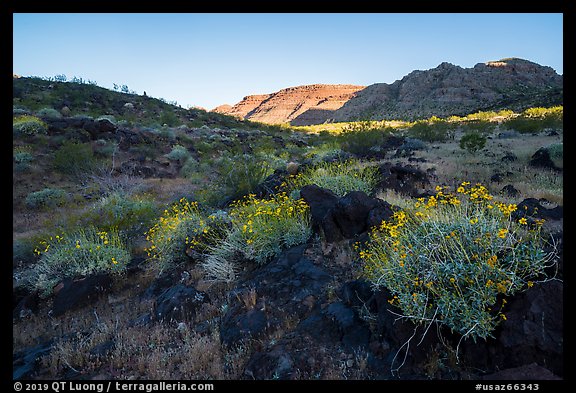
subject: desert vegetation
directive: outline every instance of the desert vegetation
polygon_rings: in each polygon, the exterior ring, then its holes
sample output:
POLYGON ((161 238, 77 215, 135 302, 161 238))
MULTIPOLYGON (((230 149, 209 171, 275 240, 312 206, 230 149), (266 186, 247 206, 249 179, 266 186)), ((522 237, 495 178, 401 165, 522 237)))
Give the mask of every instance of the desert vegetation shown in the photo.
POLYGON ((91 377, 153 379, 353 379, 430 378, 471 379, 534 363, 557 377, 563 374, 556 329, 547 333, 548 341, 533 344, 532 336, 516 344, 519 313, 530 313, 530 317, 558 318, 522 309, 529 300, 545 305, 562 300, 563 107, 527 108, 521 112, 504 109, 443 118, 434 117, 412 121, 367 121, 296 127, 263 125, 197 109, 186 109, 118 87, 119 92, 60 77, 50 81, 33 78, 14 79, 13 116, 13 350, 15 378, 61 379, 91 377), (507 351, 525 356, 507 358, 507 351))

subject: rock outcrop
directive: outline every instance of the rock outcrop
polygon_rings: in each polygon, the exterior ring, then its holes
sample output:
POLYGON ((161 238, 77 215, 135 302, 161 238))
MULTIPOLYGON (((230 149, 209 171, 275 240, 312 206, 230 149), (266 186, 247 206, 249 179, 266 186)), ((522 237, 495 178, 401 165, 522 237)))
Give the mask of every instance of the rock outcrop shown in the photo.
POLYGON ((530 106, 545 106, 562 103, 563 76, 559 75, 550 67, 543 66, 526 60, 513 58, 494 62, 479 63, 472 68, 464 68, 445 62, 433 69, 425 71, 414 71, 392 84, 379 83, 366 87, 331 116, 334 121, 346 121, 358 119, 406 119, 411 120, 424 117, 437 116, 464 115, 481 110, 498 109, 523 109, 530 106))
POLYGON ((346 103, 356 92, 364 88, 364 86, 344 85, 314 84, 287 88, 271 94, 255 95, 247 96, 234 106, 224 105, 217 107, 212 111, 255 121, 273 124, 289 122, 294 125, 322 124, 332 115, 332 113, 346 103))

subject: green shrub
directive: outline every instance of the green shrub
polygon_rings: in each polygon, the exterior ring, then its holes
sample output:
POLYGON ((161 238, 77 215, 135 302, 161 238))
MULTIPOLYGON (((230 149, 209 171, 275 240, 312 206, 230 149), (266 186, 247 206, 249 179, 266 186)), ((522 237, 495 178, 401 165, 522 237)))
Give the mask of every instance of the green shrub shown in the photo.
POLYGON ((72 175, 81 175, 91 171, 95 168, 96 162, 90 143, 76 143, 66 141, 55 153, 54 161, 53 163, 56 170, 62 173, 72 175))
POLYGON ((311 160, 313 164, 317 164, 321 162, 339 161, 343 161, 351 155, 344 152, 337 144, 333 143, 324 143, 317 146, 308 151, 304 155, 304 157, 311 160))
POLYGON ((144 158, 153 159, 155 158, 158 153, 156 146, 146 143, 142 143, 136 145, 130 146, 129 151, 131 154, 143 156, 144 158))
POLYGON ((13 266, 15 267, 22 264, 23 265, 31 263, 37 260, 37 256, 35 252, 34 254, 34 249, 37 247, 38 241, 42 239, 37 237, 39 235, 33 235, 32 237, 28 237, 24 238, 14 239, 13 244, 12 252, 13 266))
POLYGON ((491 122, 486 120, 475 120, 471 121, 467 121, 461 125, 462 131, 465 133, 476 132, 485 135, 491 134, 496 129, 496 123, 491 122))
POLYGON ((47 127, 46 123, 37 117, 29 115, 21 115, 13 117, 13 132, 14 136, 32 136, 40 134, 47 134, 48 127, 47 127))
POLYGON ((41 209, 52 208, 65 204, 68 196, 67 192, 61 189, 45 188, 45 189, 28 194, 25 200, 25 203, 28 208, 39 210, 41 209))
POLYGON ((342 132, 339 136, 339 140, 343 150, 347 151, 353 154, 360 155, 365 155, 369 150, 371 148, 382 145, 389 134, 391 129, 389 129, 381 125, 377 122, 367 121, 359 122, 347 124, 342 130, 342 132))
POLYGON ((175 141, 176 139, 176 135, 175 131, 171 128, 167 127, 162 127, 157 131, 159 136, 169 141, 175 141))
POLYGON ((114 153, 118 151, 118 143, 115 141, 108 141, 103 139, 95 140, 93 151, 96 156, 103 157, 113 157, 114 153))
POLYGON ((422 120, 414 122, 408 129, 407 132, 410 137, 422 140, 428 142, 443 142, 454 137, 455 125, 446 121, 441 120, 437 118, 431 118, 431 120, 422 120))
POLYGON ((180 121, 177 115, 171 110, 165 110, 161 113, 160 118, 160 124, 163 125, 165 124, 170 127, 174 127, 180 124, 180 121))
POLYGON ((544 122, 542 119, 532 118, 522 116, 518 116, 507 120, 502 123, 502 127, 506 129, 513 130, 525 134, 530 133, 534 134, 543 131, 544 127, 544 122))
POLYGON ((156 206, 154 202, 139 196, 130 196, 120 192, 114 192, 98 200, 81 218, 81 222, 89 223, 101 230, 110 231, 115 229, 129 239, 132 239, 141 234, 149 228, 157 213, 156 206))
POLYGON ((478 132, 474 131, 463 135, 461 139, 459 144, 461 149, 466 150, 472 154, 476 154, 476 152, 484 148, 486 144, 487 138, 478 132))
POLYGON ((272 167, 268 161, 263 160, 261 156, 256 156, 245 154, 232 156, 231 158, 224 158, 220 163, 220 177, 217 183, 220 190, 220 196, 235 199, 247 195, 255 190, 257 186, 265 180, 273 171, 272 167))
POLYGON ((180 145, 174 145, 172 148, 171 152, 165 155, 166 157, 172 161, 175 161, 184 162, 190 157, 190 153, 189 152, 184 146, 180 145))
POLYGON ((26 108, 13 105, 13 116, 26 115, 30 115, 30 111, 26 108))
POLYGON ((27 147, 16 147, 13 151, 13 156, 15 163, 20 164, 27 164, 33 161, 35 159, 34 158, 32 154, 32 150, 30 147, 26 146, 27 147))
POLYGON ((209 248, 203 266, 209 275, 221 280, 230 281, 234 279, 238 270, 237 264, 242 260, 247 260, 262 264, 277 256, 286 248, 306 242, 311 235, 309 207, 303 200, 294 200, 283 194, 277 194, 268 199, 257 199, 253 194, 234 204, 230 212, 231 225, 224 237, 209 248))
POLYGON ((179 173, 182 177, 190 179, 197 178, 201 175, 199 169, 199 164, 194 158, 190 157, 183 163, 182 168, 181 168, 179 173))
POLYGON ((13 156, 14 162, 13 171, 20 173, 29 172, 31 168, 31 163, 34 159, 30 147, 18 147, 13 150, 13 156))
POLYGON ((315 184, 320 187, 329 189, 337 195, 341 197, 351 191, 363 191, 368 194, 372 192, 378 181, 378 168, 375 166, 363 166, 358 160, 349 160, 342 162, 327 163, 322 162, 312 167, 308 168, 294 176, 290 176, 287 180, 285 184, 289 192, 298 191, 306 185, 315 184))
POLYGON ((544 252, 545 244, 540 231, 541 220, 531 227, 525 217, 515 221, 510 216, 517 209, 515 204, 496 203, 484 187, 479 184, 472 186, 466 181, 453 194, 438 186, 437 194, 426 199, 420 197, 413 207, 403 211, 397 211, 392 218, 371 231, 369 241, 358 253, 364 264, 365 275, 377 286, 389 288, 393 296, 388 302, 401 309, 405 317, 416 323, 427 325, 436 322, 446 326, 464 337, 483 338, 491 337, 493 330, 505 318, 505 296, 512 295, 531 287, 535 280, 545 277, 544 272, 555 254, 544 252))
POLYGON ((42 298, 50 295, 54 286, 63 279, 102 273, 109 273, 118 274, 123 272, 130 260, 130 254, 116 231, 98 231, 92 227, 88 227, 69 234, 56 235, 40 243, 34 252, 41 257, 36 264, 24 273, 25 280, 30 289, 38 290, 42 298))
POLYGON ((204 141, 202 140, 195 144, 194 147, 199 154, 202 155, 206 155, 212 153, 216 150, 215 148, 215 144, 214 142, 210 142, 204 141))
POLYGON ((506 128, 515 130, 521 133, 538 133, 547 129, 563 129, 563 106, 555 106, 548 108, 536 107, 527 109, 519 116, 506 120, 503 124, 506 128))
POLYGON ((43 118, 54 119, 58 119, 62 118, 62 114, 60 112, 53 108, 43 108, 36 112, 36 116, 43 118))

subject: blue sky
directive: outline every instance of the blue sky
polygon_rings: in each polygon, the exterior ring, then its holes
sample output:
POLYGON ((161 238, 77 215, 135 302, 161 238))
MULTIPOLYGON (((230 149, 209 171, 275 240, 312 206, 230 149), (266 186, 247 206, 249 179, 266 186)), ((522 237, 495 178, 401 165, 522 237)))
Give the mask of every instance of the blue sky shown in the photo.
POLYGON ((244 14, 31 14, 13 14, 13 72, 23 76, 51 76, 63 74, 96 81, 101 87, 112 88, 113 84, 126 85, 132 90, 179 103, 182 107, 197 106, 211 109, 223 103, 234 104, 246 95, 270 93, 286 87, 316 83, 335 83, 365 85, 382 82, 391 83, 412 71, 430 69, 445 61, 464 67, 471 67, 478 63, 508 57, 519 57, 554 68, 559 74, 563 74, 563 15, 535 13, 441 14, 375 14, 347 13, 244 14))

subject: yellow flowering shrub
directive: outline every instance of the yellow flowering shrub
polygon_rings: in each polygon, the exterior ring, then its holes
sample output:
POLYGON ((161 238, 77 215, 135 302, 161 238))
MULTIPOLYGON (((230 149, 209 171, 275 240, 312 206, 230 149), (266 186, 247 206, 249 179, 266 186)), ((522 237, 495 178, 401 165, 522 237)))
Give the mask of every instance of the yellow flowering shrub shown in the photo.
POLYGON ((72 277, 83 276, 100 273, 111 273, 118 274, 124 272, 126 267, 130 260, 130 254, 117 231, 99 231, 92 226, 69 234, 64 234, 52 236, 45 240, 41 241, 34 251, 40 258, 36 264, 23 274, 29 287, 39 291, 40 296, 45 297, 51 294, 53 287, 63 279, 72 277))
POLYGON ((394 296, 388 301, 402 310, 404 316, 416 322, 428 324, 436 321, 466 337, 487 338, 499 322, 505 319, 503 297, 531 287, 535 280, 545 277, 544 270, 552 262, 554 254, 544 252, 545 242, 541 235, 541 223, 530 228, 524 218, 514 222, 510 214, 516 210, 516 204, 497 203, 485 187, 464 182, 453 193, 444 187, 437 187, 435 196, 417 199, 412 208, 395 212, 391 219, 382 223, 371 231, 369 241, 362 246, 356 245, 366 276, 378 287, 386 287, 394 296))
POLYGON ((172 204, 169 208, 164 210, 162 215, 154 225, 146 233, 146 239, 150 244, 145 250, 150 258, 156 261, 160 271, 173 267, 187 260, 186 251, 188 247, 197 247, 202 248, 203 244, 201 238, 202 234, 207 234, 210 230, 209 221, 204 218, 198 207, 197 202, 189 201, 185 198, 181 198, 178 202, 172 204))
POLYGON ((306 242, 311 235, 309 206, 301 199, 296 200, 288 197, 284 192, 265 199, 258 199, 252 194, 233 204, 230 212, 231 226, 225 236, 216 244, 211 247, 203 266, 211 276, 224 280, 234 280, 237 271, 236 263, 242 260, 254 261, 259 264, 263 264, 279 254, 286 248, 306 242))

